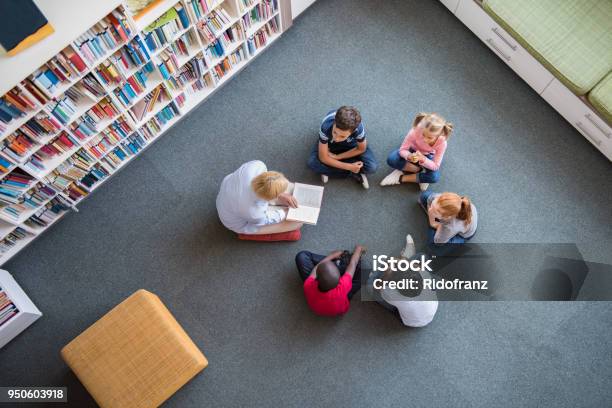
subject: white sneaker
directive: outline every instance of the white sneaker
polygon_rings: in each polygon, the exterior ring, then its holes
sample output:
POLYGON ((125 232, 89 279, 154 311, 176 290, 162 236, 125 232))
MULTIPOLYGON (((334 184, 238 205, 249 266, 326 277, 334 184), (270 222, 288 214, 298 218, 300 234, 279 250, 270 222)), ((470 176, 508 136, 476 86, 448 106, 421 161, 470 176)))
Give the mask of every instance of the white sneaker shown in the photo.
POLYGON ((409 233, 406 237, 406 244, 400 254, 401 257, 404 258, 408 259, 414 256, 416 252, 414 240, 410 234, 409 233))
POLYGON ((384 178, 380 183, 381 186, 384 186, 397 185, 401 184, 401 178, 403 174, 403 172, 399 170, 396 169, 384 178))
POLYGON ((327 175, 321 174, 321 179, 324 184, 328 183, 329 179, 329 176, 327 175))
POLYGON ((422 191, 426 191, 428 189, 429 185, 429 183, 419 183, 420 190, 422 191))
POLYGON ((369 183, 367 178, 365 174, 360 174, 361 180, 361 184, 364 189, 369 189, 369 183))

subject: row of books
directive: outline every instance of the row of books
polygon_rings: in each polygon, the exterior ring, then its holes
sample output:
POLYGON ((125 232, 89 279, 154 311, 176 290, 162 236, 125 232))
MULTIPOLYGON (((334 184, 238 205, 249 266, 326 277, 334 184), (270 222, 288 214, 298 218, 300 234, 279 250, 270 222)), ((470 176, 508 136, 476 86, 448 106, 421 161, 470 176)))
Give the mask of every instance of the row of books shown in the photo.
POLYGON ((63 97, 58 99, 51 109, 51 113, 63 126, 69 123, 73 115, 77 112, 79 101, 86 97, 76 86, 67 90, 63 97))
POLYGON ((79 145, 78 141, 71 135, 64 131, 49 143, 42 146, 35 152, 23 166, 26 169, 34 174, 46 170, 50 160, 59 155, 61 155, 73 150, 79 145))
POLYGON ((12 204, 21 202, 21 198, 27 191, 36 181, 33 177, 20 169, 15 169, 0 182, 0 204, 12 204))
POLYGON ((71 208, 72 204, 67 199, 60 195, 58 195, 50 201, 42 208, 24 222, 29 228, 36 229, 45 228, 56 220, 61 215, 71 208))
POLYGON ((92 167, 90 171, 81 178, 80 183, 87 187, 89 189, 93 188, 97 184, 101 181, 107 178, 111 173, 111 172, 106 169, 100 164, 97 164, 92 167))
POLYGON ((128 41, 132 31, 123 13, 118 9, 114 10, 77 39, 75 43, 80 52, 88 61, 92 65, 98 60, 106 55, 122 43, 128 41))
POLYGON ((140 135, 147 141, 151 141, 160 134, 166 123, 171 120, 180 115, 180 113, 174 102, 172 102, 150 120, 145 123, 139 130, 140 135))
POLYGON ((109 86, 113 84, 118 84, 129 77, 129 73, 146 62, 151 60, 148 52, 138 35, 136 37, 114 54, 105 61, 96 67, 96 71, 105 85, 109 86))
POLYGON ((43 184, 37 184, 36 186, 23 195, 18 203, 12 203, 2 208, 1 213, 5 216, 16 221, 26 212, 38 208, 57 195, 58 191, 53 188, 52 186, 43 184))
POLYGON ((176 55, 186 57, 190 55, 190 50, 194 48, 199 48, 198 44, 193 31, 189 30, 178 38, 177 40, 171 43, 168 51, 170 51, 176 55))
POLYGON ((34 84, 40 89, 46 91, 47 95, 51 96, 55 94, 60 84, 66 84, 74 82, 87 68, 80 56, 69 46, 68 46, 30 76, 34 84))
MULTIPOLYGON (((24 229, 20 227, 18 227, 5 237, 0 243, 0 254, 4 254, 18 244, 18 242, 22 240, 34 236, 30 233, 24 229)), ((14 312, 13 317, 15 313, 14 312)))
POLYGON ((139 101, 131 108, 127 111, 135 122, 139 122, 149 113, 153 111, 156 105, 170 99, 170 98, 165 88, 161 84, 139 101))
POLYGON ((169 49, 164 49, 159 55, 159 57, 162 62, 157 65, 164 79, 168 79, 178 73, 179 67, 179 63, 176 54, 169 49))
POLYGON ((225 48, 222 41, 218 40, 216 40, 205 50, 207 56, 208 56, 209 60, 213 61, 215 60, 223 57, 225 53, 225 48))
POLYGON ((201 19, 222 2, 224 0, 185 0, 186 10, 192 21, 197 21, 201 19))
POLYGON ((17 86, 6 93, 0 100, 0 123, 9 124, 14 120, 24 116, 38 108, 38 106, 33 99, 22 91, 17 86))
POLYGON ((204 19, 199 21, 196 25, 203 41, 205 45, 212 43, 224 30, 225 27, 231 22, 231 18, 227 11, 221 7, 209 13, 211 14, 204 19))
POLYGON ((183 65, 174 75, 167 79, 167 83, 170 88, 174 90, 183 89, 190 82, 200 79, 204 74, 207 68, 206 64, 201 53, 199 55, 193 58, 183 65))
POLYGON ((211 75, 207 72, 204 76, 190 84, 190 86, 185 88, 186 95, 192 95, 204 89, 210 89, 214 87, 214 83, 211 75))
POLYGON ((241 14, 245 12, 253 6, 258 0, 239 0, 238 2, 241 14))
POLYGON ((0 153, 0 175, 4 176, 6 174, 13 169, 14 165, 14 163, 9 160, 4 154, 0 153))
POLYGON ((219 37, 219 41, 222 42, 224 48, 227 50, 229 49, 238 42, 244 40, 245 35, 243 30, 239 23, 234 25, 222 33, 219 37))
POLYGON ((10 158, 15 163, 20 163, 26 159, 29 155, 32 152, 40 145, 20 130, 18 130, 10 135, 2 141, 0 148, 3 154, 10 158))
POLYGON ((254 55, 257 50, 267 45, 269 38, 274 35, 280 32, 280 29, 276 18, 274 18, 252 36, 247 40, 247 46, 250 54, 254 55))
POLYGON ((7 292, 0 286, 0 327, 7 323, 12 318, 19 313, 19 311, 16 305, 9 297, 7 292))
POLYGON ((175 8, 171 8, 153 23, 144 29, 145 37, 145 41, 150 50, 156 50, 161 48, 173 40, 173 39, 177 33, 187 28, 189 24, 187 26, 183 26, 178 14, 175 8))
POLYGON ((123 107, 130 107, 135 99, 144 92, 147 86, 147 83, 151 75, 154 71, 153 63, 150 61, 133 75, 126 80, 122 85, 116 88, 113 92, 123 107))
POLYGON ((100 123, 110 120, 119 114, 119 109, 109 97, 106 97, 92 107, 76 121, 71 124, 70 129, 77 138, 82 141, 92 136, 100 131, 100 123))
POLYGON ((86 145, 87 152, 94 156, 96 159, 100 159, 114 147, 118 143, 129 134, 133 131, 123 116, 119 118, 86 145))
POLYGON ((263 0, 253 8, 246 14, 242 16, 242 20, 244 24, 245 29, 250 29, 254 24, 265 21, 272 17, 278 9, 277 0, 263 0))
POLYGON ((46 112, 42 111, 38 113, 19 128, 18 131, 28 136, 32 139, 38 141, 56 133, 60 130, 62 126, 58 120, 50 116, 46 112))
POLYGON ((220 63, 215 66, 213 72, 217 80, 219 80, 224 77, 227 73, 231 71, 234 66, 238 64, 242 61, 246 59, 244 48, 240 47, 239 49, 231 54, 227 57, 220 63))
POLYGON ((71 200, 76 203, 85 197, 89 194, 89 190, 76 182, 72 182, 67 188, 65 192, 70 199, 71 200))

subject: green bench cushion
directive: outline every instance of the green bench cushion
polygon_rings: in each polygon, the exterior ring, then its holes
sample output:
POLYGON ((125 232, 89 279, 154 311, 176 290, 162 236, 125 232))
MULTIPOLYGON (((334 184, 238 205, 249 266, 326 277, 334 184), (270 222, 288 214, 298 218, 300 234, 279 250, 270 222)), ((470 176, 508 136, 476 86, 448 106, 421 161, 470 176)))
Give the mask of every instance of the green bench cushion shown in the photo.
POLYGON ((581 95, 588 93, 612 68, 612 0, 483 0, 484 10, 489 14, 524 47, 574 93, 581 95))
POLYGON ((612 125, 612 71, 588 94, 588 99, 598 112, 612 125))

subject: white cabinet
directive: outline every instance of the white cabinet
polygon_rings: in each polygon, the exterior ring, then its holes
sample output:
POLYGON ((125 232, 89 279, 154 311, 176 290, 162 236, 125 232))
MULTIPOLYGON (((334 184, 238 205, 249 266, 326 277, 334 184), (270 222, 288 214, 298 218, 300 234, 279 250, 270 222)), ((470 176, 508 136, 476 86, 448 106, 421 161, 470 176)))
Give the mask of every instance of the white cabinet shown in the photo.
POLYGON ((608 125, 597 115, 592 110, 582 99, 574 94, 559 81, 555 78, 544 91, 541 96, 552 106, 582 134, 587 139, 605 155, 612 161, 612 128, 608 125))
POLYGON ((292 18, 294 19, 306 9, 310 6, 316 1, 314 0, 291 0, 291 4, 292 18))
POLYGON ((498 24, 473 0, 461 0, 456 11, 456 16, 494 52, 537 92, 541 93, 553 78, 552 74, 515 40, 498 24))
POLYGON ((442 4, 446 6, 451 12, 455 13, 459 4, 460 0, 440 0, 442 4))
POLYGON ((17 307, 18 313, 0 326, 0 349, 38 319, 42 314, 23 291, 11 275, 6 271, 0 269, 0 287, 1 291, 5 292, 12 303, 17 307))

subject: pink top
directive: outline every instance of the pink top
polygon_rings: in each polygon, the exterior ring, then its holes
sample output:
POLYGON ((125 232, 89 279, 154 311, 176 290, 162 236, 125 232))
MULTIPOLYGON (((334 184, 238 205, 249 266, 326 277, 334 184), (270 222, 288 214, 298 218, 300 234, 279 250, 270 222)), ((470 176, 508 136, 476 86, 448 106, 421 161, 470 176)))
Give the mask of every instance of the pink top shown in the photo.
POLYGON ((417 126, 412 128, 406 136, 400 147, 399 155, 406 160, 410 153, 409 150, 411 148, 416 151, 418 151, 425 155, 432 153, 434 154, 433 160, 425 158, 419 162, 420 165, 430 170, 434 171, 438 170, 447 147, 446 137, 442 136, 439 136, 433 146, 428 144, 423 137, 423 129, 417 126))

